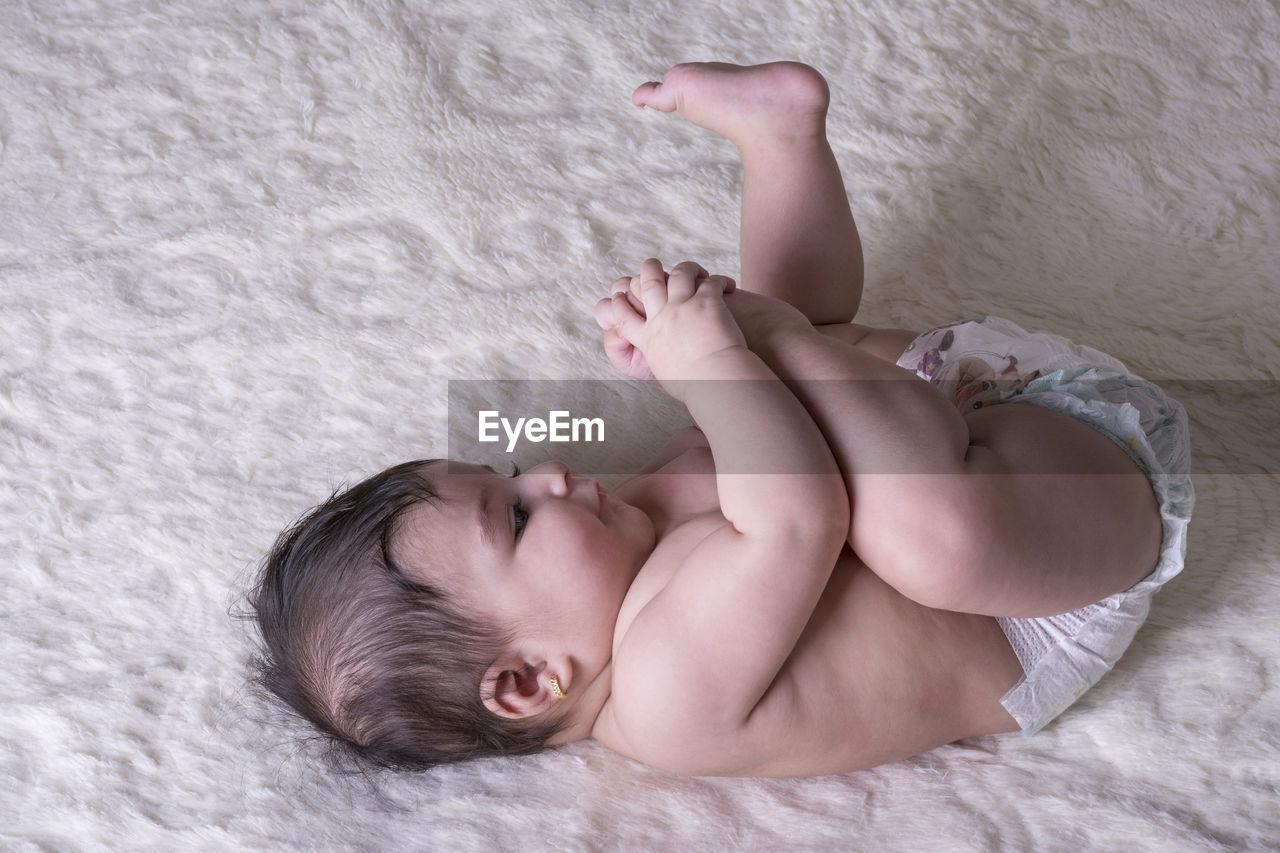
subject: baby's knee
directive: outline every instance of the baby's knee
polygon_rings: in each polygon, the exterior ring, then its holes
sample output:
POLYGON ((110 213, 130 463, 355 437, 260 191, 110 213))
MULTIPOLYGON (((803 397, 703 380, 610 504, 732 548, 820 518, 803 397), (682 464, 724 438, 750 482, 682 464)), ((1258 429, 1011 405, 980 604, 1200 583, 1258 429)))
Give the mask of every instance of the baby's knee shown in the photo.
POLYGON ((905 597, 930 608, 979 613, 982 607, 981 596, 990 574, 990 538, 993 534, 989 519, 995 510, 970 500, 939 495, 937 502, 922 502, 911 512, 877 520, 859 519, 855 508, 854 530, 860 535, 850 537, 850 542, 868 567, 905 597))

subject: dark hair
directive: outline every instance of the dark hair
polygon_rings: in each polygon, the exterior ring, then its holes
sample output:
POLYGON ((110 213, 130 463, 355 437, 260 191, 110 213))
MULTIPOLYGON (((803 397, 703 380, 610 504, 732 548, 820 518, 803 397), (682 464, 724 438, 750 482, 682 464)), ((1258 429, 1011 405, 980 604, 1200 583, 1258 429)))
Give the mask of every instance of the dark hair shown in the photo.
POLYGON ((464 614, 438 590, 409 579, 391 560, 391 540, 404 513, 417 505, 442 501, 421 470, 434 459, 399 464, 333 496, 283 531, 265 560, 249 599, 266 645, 254 662, 260 683, 333 739, 336 752, 390 769, 418 769, 479 756, 523 754, 538 751, 559 728, 558 721, 513 722, 490 712, 481 699, 482 677, 507 642, 499 631, 464 614))

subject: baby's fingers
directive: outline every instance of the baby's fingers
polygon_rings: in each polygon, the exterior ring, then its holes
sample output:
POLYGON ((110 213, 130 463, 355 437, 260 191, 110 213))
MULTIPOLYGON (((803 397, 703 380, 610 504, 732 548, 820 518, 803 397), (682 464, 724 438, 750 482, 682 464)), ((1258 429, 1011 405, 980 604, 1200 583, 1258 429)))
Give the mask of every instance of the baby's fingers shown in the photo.
POLYGON ((691 297, 696 291, 700 283, 708 277, 707 271, 695 262, 686 261, 678 264, 672 269, 668 282, 667 296, 670 301, 684 301, 691 297))
POLYGON ((611 328, 604 334, 603 345, 607 358, 614 367, 621 372, 626 373, 630 363, 634 347, 617 333, 616 329, 611 328))
POLYGON ((593 310, 593 315, 596 322, 602 329, 607 330, 614 328, 614 315, 612 307, 612 298, 603 298, 596 303, 593 310))
POLYGON ((646 316, 654 316, 665 307, 667 300, 667 276, 660 261, 650 258, 643 262, 640 274, 640 295, 644 311, 646 316))
POLYGON ((714 294, 721 295, 733 292, 736 288, 736 282, 731 278, 721 275, 711 275, 698 282, 697 287, 699 293, 707 290, 714 294))
POLYGON ((644 317, 645 313, 644 308, 639 295, 639 276, 636 277, 623 277, 614 281, 611 287, 611 292, 614 294, 622 293, 626 295, 631 306, 644 317), (633 282, 635 286, 635 292, 632 291, 633 282))
MULTIPOLYGON (((644 313, 638 298, 626 291, 619 291, 616 287, 616 281, 613 297, 600 299, 593 308, 594 319, 601 328, 607 330, 615 328, 616 322, 613 306, 614 299, 620 296, 624 297, 632 308, 643 318, 644 313)), ((630 279, 621 279, 621 281, 629 283, 630 279)))
POLYGON ((625 339, 619 335, 616 329, 612 329, 605 333, 603 343, 606 355, 611 364, 624 375, 634 379, 651 380, 655 378, 642 352, 625 339))
POLYGON ((632 307, 625 294, 617 293, 610 299, 613 318, 613 327, 622 338, 634 344, 641 342, 644 336, 645 318, 632 307))

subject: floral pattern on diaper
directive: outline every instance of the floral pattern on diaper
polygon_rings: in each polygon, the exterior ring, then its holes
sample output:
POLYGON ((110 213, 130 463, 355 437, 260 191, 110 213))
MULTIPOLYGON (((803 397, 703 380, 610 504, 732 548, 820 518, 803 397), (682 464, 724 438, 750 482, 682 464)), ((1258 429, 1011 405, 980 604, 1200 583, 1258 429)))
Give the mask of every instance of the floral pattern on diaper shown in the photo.
POLYGON ((915 368, 916 372, 926 378, 931 379, 937 371, 944 363, 938 348, 934 348, 925 353, 915 368))
MULTIPOLYGON (((954 342, 955 336, 950 326, 960 325, 958 322, 944 326, 940 326, 931 330, 925 337, 931 340, 938 337, 938 333, 943 333, 941 338, 936 345, 926 350, 914 368, 916 373, 922 377, 932 381, 935 374, 945 363, 944 353, 948 351, 954 342)), ((919 339, 908 346, 904 354, 909 353, 916 347, 917 343, 928 342, 919 339)))
POLYGON ((931 381, 949 391, 953 405, 964 414, 984 407, 1002 402, 1022 392, 1028 383, 1041 375, 1038 370, 1023 374, 1019 372, 1017 358, 1012 355, 998 355, 994 353, 983 353, 979 355, 969 355, 944 365, 934 373, 931 381), (999 371, 992 365, 993 360, 1001 364, 999 371))
POLYGON ((956 336, 952 328, 972 321, 962 321, 933 329, 910 345, 904 353, 905 358, 918 346, 926 348, 914 364, 916 374, 926 379, 946 393, 959 411, 966 413, 1007 400, 1024 390, 1027 384, 1040 375, 1039 369, 1023 374, 1019 371, 1017 357, 1007 352, 965 349, 964 356, 948 361, 947 357, 955 343, 956 336))

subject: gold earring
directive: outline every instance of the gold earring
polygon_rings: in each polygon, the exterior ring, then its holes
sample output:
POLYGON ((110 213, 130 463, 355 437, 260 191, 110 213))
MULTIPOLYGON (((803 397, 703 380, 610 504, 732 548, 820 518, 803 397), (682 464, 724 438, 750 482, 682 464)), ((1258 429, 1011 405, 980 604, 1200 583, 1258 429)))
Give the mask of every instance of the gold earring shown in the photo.
POLYGON ((550 678, 550 688, 553 696, 557 699, 565 699, 567 694, 562 689, 556 675, 552 675, 550 678))

